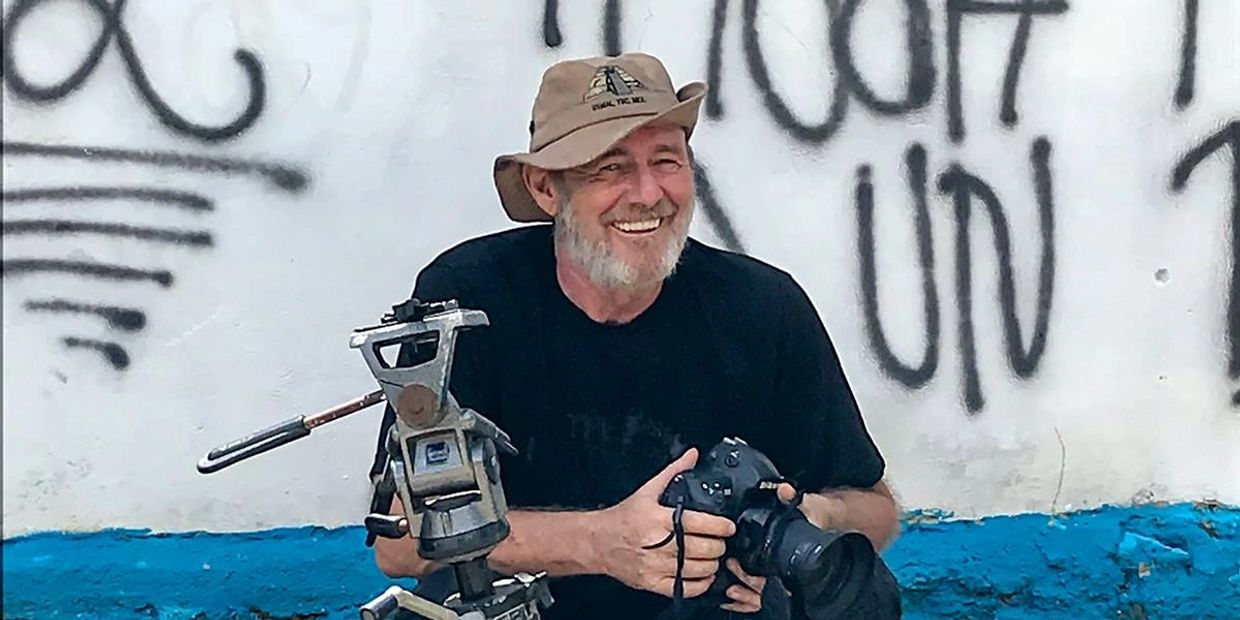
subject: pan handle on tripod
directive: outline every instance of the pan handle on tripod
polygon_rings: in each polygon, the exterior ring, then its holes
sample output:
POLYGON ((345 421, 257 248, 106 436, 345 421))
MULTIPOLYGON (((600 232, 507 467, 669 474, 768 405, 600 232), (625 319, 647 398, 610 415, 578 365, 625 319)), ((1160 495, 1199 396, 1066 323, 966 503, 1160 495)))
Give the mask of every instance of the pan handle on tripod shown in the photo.
POLYGON ((246 459, 268 451, 309 435, 313 428, 338 419, 384 401, 385 397, 382 390, 376 390, 360 397, 309 416, 299 416, 277 424, 211 450, 198 464, 197 468, 200 473, 207 474, 212 473, 246 459))
POLYGON ((211 450, 198 464, 197 468, 200 473, 209 474, 249 458, 309 435, 311 430, 305 425, 305 416, 299 416, 211 450))

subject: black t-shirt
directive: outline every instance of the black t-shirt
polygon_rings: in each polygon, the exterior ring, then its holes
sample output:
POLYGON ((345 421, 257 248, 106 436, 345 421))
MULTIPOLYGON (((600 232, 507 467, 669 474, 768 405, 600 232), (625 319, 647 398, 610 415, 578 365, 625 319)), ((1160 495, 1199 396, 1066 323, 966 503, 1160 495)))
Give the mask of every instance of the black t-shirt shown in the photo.
MULTIPOLYGON (((654 304, 628 324, 601 324, 592 320, 564 295, 556 279, 551 225, 520 228, 468 241, 442 254, 419 274, 413 295, 425 302, 457 298, 462 308, 485 310, 491 325, 463 332, 458 340, 450 387, 460 406, 473 409, 506 430, 520 454, 501 460, 503 486, 510 507, 590 509, 617 504, 692 445, 703 454, 725 436, 739 437, 768 456, 782 474, 809 491, 829 487, 870 487, 881 479, 885 464, 868 434, 826 330, 807 296, 788 274, 754 259, 709 247, 690 239, 676 272, 668 278, 654 304)), ((671 599, 631 589, 605 576, 580 576, 552 580, 551 589, 556 601, 544 618, 653 618, 671 599)), ((383 431, 393 420, 389 407, 383 431)))

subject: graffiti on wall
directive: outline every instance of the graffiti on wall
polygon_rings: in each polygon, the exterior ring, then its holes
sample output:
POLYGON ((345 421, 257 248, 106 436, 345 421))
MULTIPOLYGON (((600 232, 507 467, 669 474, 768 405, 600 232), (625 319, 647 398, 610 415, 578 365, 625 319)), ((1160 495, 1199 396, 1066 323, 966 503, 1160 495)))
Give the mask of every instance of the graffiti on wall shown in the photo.
MULTIPOLYGON (((970 220, 976 203, 991 224, 1000 287, 998 299, 1007 360, 1014 375, 1021 379, 1032 379, 1047 348, 1056 263, 1050 138, 1035 138, 1030 149, 1032 185, 1039 216, 1041 258, 1035 298, 1036 315, 1031 330, 1023 329, 1018 317, 1010 228, 1004 205, 989 183, 954 162, 938 178, 938 192, 954 206, 956 233, 955 301, 958 312, 958 347, 963 378, 962 399, 969 413, 983 410, 985 403, 974 338, 970 220)), ((741 47, 748 76, 769 116, 792 140, 819 148, 830 141, 846 122, 852 101, 885 118, 900 118, 921 110, 933 101, 938 74, 928 0, 904 0, 904 79, 899 97, 885 97, 877 93, 855 61, 853 25, 863 4, 862 0, 824 0, 827 50, 834 67, 831 100, 822 121, 809 121, 798 118, 771 79, 770 61, 762 50, 759 1, 743 0, 740 7, 741 47)), ((874 173, 869 163, 859 166, 854 196, 858 217, 857 250, 861 265, 860 292, 868 342, 884 375, 908 389, 918 389, 929 383, 939 369, 941 326, 940 299, 934 279, 934 260, 925 145, 911 144, 905 159, 909 187, 914 199, 913 211, 925 333, 921 359, 911 364, 896 356, 880 321, 873 193, 874 173)), ((949 143, 962 144, 966 138, 966 124, 961 103, 961 65, 962 25, 966 17, 981 18, 989 16, 1016 20, 999 95, 999 120, 1008 131, 1019 126, 1019 91, 1021 71, 1030 46, 1035 18, 1051 18, 1067 13, 1068 3, 1056 0, 1017 0, 1010 2, 947 0, 945 9, 947 61, 945 114, 949 143)), ((722 60, 723 34, 729 19, 729 0, 715 0, 709 19, 710 36, 706 53, 707 79, 712 86, 705 104, 705 115, 716 120, 725 118, 724 84, 729 82, 722 60)), ((729 217, 712 190, 704 170, 699 170, 699 196, 709 223, 731 249, 742 249, 729 217)), ((619 52, 621 20, 615 1, 605 3, 601 30, 605 53, 619 52)), ((545 2, 543 44, 557 48, 563 41, 556 19, 557 2, 545 2)))
MULTIPOLYGON (((1190 148, 1176 163, 1171 173, 1171 191, 1178 194, 1184 190, 1190 178, 1202 163, 1210 159, 1230 154, 1231 167, 1230 208, 1230 279, 1226 306, 1224 335, 1227 346, 1227 374, 1233 380, 1240 380, 1240 116, 1223 124, 1221 128, 1190 148)), ((1182 112, 1192 105, 1196 87, 1196 76, 1199 0, 1184 0, 1179 76, 1174 93, 1175 107, 1182 112)), ((1240 408, 1240 389, 1231 394, 1231 405, 1240 408)))
MULTIPOLYGON (((904 0, 905 74, 902 97, 886 98, 877 94, 855 61, 853 25, 863 4, 862 0, 823 0, 823 9, 827 17, 824 37, 834 69, 832 95, 825 120, 810 122, 798 119, 771 80, 770 65, 762 49, 759 0, 744 0, 741 9, 741 45, 748 74, 770 116, 791 137, 806 144, 819 145, 830 140, 846 122, 852 99, 880 116, 899 117, 923 109, 932 101, 938 76, 931 26, 931 12, 927 0, 904 0)), ((948 66, 946 78, 948 131, 952 140, 958 143, 964 139, 965 126, 961 104, 961 26, 965 16, 1017 16, 1017 26, 1010 45, 1001 92, 1000 118, 1006 127, 1014 127, 1019 119, 1017 101, 1021 72, 1029 46, 1035 17, 1051 17, 1067 12, 1066 2, 1047 0, 1017 0, 1013 2, 982 2, 970 0, 949 0, 946 5, 948 66)), ((706 61, 708 82, 713 85, 704 108, 711 119, 724 119, 723 86, 727 81, 722 62, 723 32, 728 22, 729 0, 715 0, 710 22, 711 30, 706 61)))
POLYGON ((1177 84, 1174 96, 1175 105, 1181 110, 1187 108, 1192 102, 1194 96, 1195 86, 1197 44, 1198 14, 1199 9, 1198 0, 1184 0, 1183 25, 1181 40, 1181 59, 1177 84))
POLYGON ((28 80, 15 59, 19 30, 26 18, 39 8, 48 4, 47 0, 16 0, 4 21, 2 63, 5 81, 11 93, 22 100, 45 104, 56 103, 74 93, 95 71, 113 40, 126 70, 128 80, 137 91, 146 105, 162 124, 178 134, 203 141, 212 142, 235 138, 253 125, 263 111, 266 87, 261 64, 255 54, 241 48, 233 55, 245 76, 248 86, 247 102, 243 110, 231 121, 222 125, 211 126, 192 122, 170 107, 153 86, 134 47, 132 39, 123 22, 122 16, 127 0, 116 0, 112 5, 106 0, 78 0, 96 13, 99 20, 98 35, 88 52, 69 76, 59 82, 48 85, 37 85, 28 80))
MULTIPOLYGON (((215 209, 215 202, 206 195, 154 185, 128 186, 30 186, 14 188, 7 184, 2 195, 4 237, 36 235, 50 240, 93 236, 136 241, 194 250, 214 246, 213 233, 202 228, 139 226, 95 217, 66 219, 14 216, 44 203, 90 206, 100 202, 130 202, 167 210, 169 218, 199 218, 215 209)), ((250 175, 265 179, 272 187, 294 194, 308 186, 308 175, 292 167, 267 162, 162 151, 5 141, 1 147, 6 163, 12 159, 45 158, 76 159, 95 165, 124 163, 160 169, 175 169, 214 175, 250 175)), ((15 255, 6 253, 0 265, 0 275, 5 279, 58 273, 123 285, 134 283, 173 287, 174 274, 168 269, 79 258, 15 255)), ((109 302, 59 298, 27 300, 22 307, 31 312, 99 315, 110 330, 125 333, 140 332, 147 324, 143 309, 119 306, 109 302)), ((130 358, 121 342, 73 334, 61 338, 65 347, 97 351, 114 368, 121 371, 130 365, 130 358)))
MULTIPOLYGON (((164 101, 150 81, 122 18, 126 1, 80 0, 97 17, 98 33, 93 45, 68 76, 52 84, 35 84, 16 60, 24 21, 47 3, 43 0, 17 0, 5 16, 2 36, 4 47, 0 57, 5 85, 12 96, 37 108, 58 105, 75 93, 96 71, 106 51, 115 42, 128 82, 135 88, 147 110, 175 135, 195 142, 216 143, 235 139, 251 128, 263 112, 266 86, 261 61, 249 50, 237 50, 234 56, 248 84, 244 108, 230 121, 214 126, 190 121, 164 101)), ((215 201, 207 195, 166 186, 162 183, 123 185, 34 184, 16 187, 6 182, 2 195, 3 217, 2 234, 6 239, 30 237, 77 240, 87 237, 139 242, 174 249, 201 250, 215 246, 214 234, 201 226, 150 226, 93 217, 50 218, 37 215, 39 205, 73 205, 85 213, 98 213, 101 203, 131 203, 160 209, 161 216, 180 222, 187 218, 194 221, 215 210, 215 201)), ((310 183, 307 173, 285 164, 239 158, 140 148, 41 143, 6 139, 1 147, 6 166, 25 160, 54 159, 77 161, 90 166, 123 165, 215 175, 256 177, 281 192, 300 193, 310 183)), ((65 334, 60 341, 67 349, 94 351, 113 369, 126 370, 132 361, 120 337, 145 330, 148 322, 145 310, 115 301, 80 299, 68 291, 23 301, 22 307, 31 313, 97 316, 107 330, 105 335, 65 334)), ((117 284, 120 297, 126 285, 174 286, 175 277, 170 269, 82 257, 75 247, 63 247, 56 257, 6 253, 0 266, 3 279, 56 274, 117 284)))
MULTIPOLYGON (((1031 326, 1020 325, 1011 239, 1020 232, 1010 230, 1006 209, 1020 198, 1001 200, 991 184, 954 161, 937 178, 938 195, 953 210, 955 229, 955 304, 958 314, 957 347, 962 373, 961 399, 969 413, 981 411, 986 406, 975 346, 972 242, 968 227, 975 209, 990 223, 998 285, 996 304, 1001 322, 1006 361, 1015 378, 1033 379, 1050 342, 1056 263, 1052 139, 1041 135, 1030 141, 1030 190, 1026 202, 1037 210, 1039 261, 1031 302, 1035 310, 1031 326)), ((853 27, 864 0, 823 0, 826 50, 833 68, 830 98, 821 121, 798 118, 772 79, 771 64, 761 44, 762 16, 758 0, 740 1, 740 45, 748 78, 770 118, 793 141, 816 147, 825 146, 847 121, 851 104, 860 105, 882 118, 896 120, 927 108, 934 100, 939 79, 931 6, 927 0, 903 0, 893 19, 902 19, 903 49, 894 48, 904 76, 895 96, 878 94, 855 60, 853 27)), ((875 172, 866 162, 857 167, 854 197, 857 213, 857 250, 860 266, 859 288, 867 341, 882 374, 909 390, 928 385, 940 366, 942 325, 939 296, 934 277, 935 262, 926 146, 915 142, 906 151, 904 172, 914 202, 910 215, 914 223, 924 336, 918 360, 902 360, 895 354, 879 316, 874 194, 875 172)), ((942 77, 946 145, 964 145, 969 133, 962 102, 965 24, 985 20, 1015 20, 1001 82, 995 85, 999 126, 1008 133, 1019 129, 1022 67, 1036 43, 1035 25, 1069 18, 1069 4, 1062 0, 946 0, 941 4, 946 64, 942 77)), ((732 13, 730 0, 716 0, 702 22, 710 29, 705 61, 710 90, 703 110, 708 119, 726 118, 725 84, 732 82, 723 63, 724 32, 732 13)), ((1178 75, 1172 77, 1174 105, 1182 111, 1191 105, 1195 94, 1199 0, 1183 0, 1178 75)), ((1229 375, 1240 379, 1240 191, 1233 188, 1232 282, 1228 311, 1229 375)), ((1200 163, 1225 147, 1240 148, 1240 134, 1234 121, 1184 155, 1174 170, 1172 188, 1179 192, 1200 163)), ((708 222, 730 249, 742 249, 739 238, 704 169, 698 171, 699 195, 708 222)), ((622 51, 622 5, 609 0, 600 7, 600 37, 604 54, 622 51)), ((551 49, 563 45, 564 35, 559 27, 556 0, 544 1, 542 42, 551 49)), ((1233 185, 1240 182, 1240 172, 1233 173, 1233 185)), ((1231 397, 1240 407, 1240 390, 1231 397)))
MULTIPOLYGON (((1224 127, 1190 150, 1174 167, 1171 184, 1174 192, 1181 192, 1186 186, 1190 177, 1202 163, 1224 151, 1230 151, 1231 171, 1230 203, 1231 209, 1230 227, 1231 233, 1230 245, 1231 257, 1225 332, 1228 356, 1227 367, 1229 376, 1234 380, 1240 379, 1240 120, 1232 120, 1224 127)), ((1231 403, 1240 408, 1240 389, 1231 396, 1231 403)))
MULTIPOLYGON (((938 373, 944 353, 942 304, 951 295, 957 315, 955 352, 961 371, 960 399, 971 413, 983 410, 986 400, 974 331, 978 314, 992 308, 999 320, 1006 361, 1014 378, 1031 381, 1054 338, 1053 313, 1057 260, 1052 136, 1036 127, 1028 143, 1029 171, 1024 190, 1001 188, 955 156, 954 148, 997 132, 1021 133, 1021 93, 1054 85, 1021 79, 1026 60, 1038 50, 1037 32, 1071 18, 1069 3, 1059 0, 901 0, 885 18, 899 24, 899 35, 887 43, 902 77, 894 89, 876 89, 878 75, 867 75, 855 47, 864 43, 855 27, 868 4, 860 0, 827 0, 809 6, 826 16, 823 36, 832 85, 817 119, 799 116, 774 78, 776 58, 763 48, 764 6, 756 0, 715 0, 702 15, 706 46, 701 53, 711 87, 703 108, 707 119, 726 120, 728 96, 736 97, 744 79, 771 120, 791 142, 824 149, 860 108, 888 122, 904 121, 934 105, 941 106, 944 140, 908 145, 902 171, 889 176, 859 161, 851 200, 857 216, 858 295, 869 349, 882 375, 906 389, 923 389, 938 373), (894 211, 911 220, 917 241, 907 257, 922 285, 906 293, 918 297, 923 330, 915 359, 900 359, 880 318, 880 292, 877 253, 883 242, 875 227, 883 206, 874 204, 876 183, 907 182, 912 208, 894 211), (936 290, 935 233, 952 235, 954 292, 936 290), (968 84, 969 57, 989 52, 1003 60, 1002 77, 993 84, 968 84), (969 43, 969 27, 979 22, 1015 27, 996 50, 975 50, 969 43), (983 248, 999 286, 992 305, 974 295, 977 262, 969 248, 983 248), (965 84, 974 92, 994 93, 995 118, 968 118, 961 100, 965 84), (1039 258, 1036 270, 1019 278, 1014 268, 1012 240, 1035 239, 1039 258), (1013 208, 1037 213, 1035 231, 1012 230, 1008 220, 1013 208), (722 61, 728 23, 735 28, 740 61, 733 68, 722 61), (932 228, 933 212, 950 213, 950 231, 932 228), (969 222, 982 219, 989 242, 969 232, 969 222), (933 149, 943 149, 944 166, 931 170, 928 162, 933 149)), ((153 86, 124 19, 126 1, 77 0, 71 4, 94 24, 94 40, 80 58, 71 59, 67 74, 40 84, 19 61, 22 39, 48 23, 27 19, 51 3, 41 0, 15 0, 4 20, 1 59, 5 87, 16 100, 37 107, 66 105, 89 79, 100 79, 101 60, 114 50, 124 79, 135 90, 140 107, 174 135, 193 144, 217 144, 242 137, 263 115, 268 85, 262 62, 251 50, 236 49, 237 79, 247 85, 236 110, 217 124, 189 121, 186 110, 174 110, 153 86)), ((210 196, 160 184, 106 186, 74 184, 4 188, 4 238, 82 239, 87 237, 125 240, 181 251, 204 251, 216 246, 214 234, 198 222, 217 207, 210 196), (86 206, 112 202, 146 204, 171 218, 165 227, 85 217, 103 208, 86 206), (81 204, 84 216, 56 219, 35 212, 43 204, 81 204)), ((272 162, 150 149, 137 145, 97 147, 13 141, 3 142, 4 159, 67 158, 98 165, 123 164, 261 179, 278 192, 297 193, 307 187, 309 176, 292 166, 272 162)), ((2 268, 4 279, 54 273, 137 286, 173 287, 175 280, 171 269, 60 256, 6 256, 2 268)), ((1167 76, 1168 90, 1161 93, 1181 112, 1192 106, 1197 93, 1199 0, 1182 0, 1180 21, 1166 24, 1179 35, 1177 73, 1167 76)), ((146 324, 144 310, 112 301, 77 299, 67 293, 28 300, 22 307, 31 312, 98 316, 113 331, 140 332, 146 324)), ((1170 170, 1171 192, 1181 192, 1203 163, 1237 147, 1236 119, 1196 136, 1170 170)), ((1227 375, 1240 378, 1240 193, 1233 160, 1231 274, 1225 331, 1228 344, 1227 375)), ((744 250, 742 236, 712 178, 707 154, 698 153, 694 171, 702 216, 726 248, 744 250)), ((599 0, 596 36, 603 53, 616 54, 625 48, 623 1, 599 0)), ((567 37, 584 35, 561 28, 558 0, 543 0, 540 41, 549 48, 561 47, 567 37)), ((65 346, 98 350, 118 369, 126 366, 123 346, 112 340, 66 335, 65 346)), ((1231 399, 1240 407, 1240 390, 1231 399)))
MULTIPOLYGON (((938 177, 938 190, 953 202, 956 225, 955 278, 959 349, 961 356, 964 401, 969 412, 981 411, 985 402, 980 380, 974 336, 970 225, 974 203, 978 201, 991 226, 999 279, 999 301, 1007 361, 1017 378, 1032 378, 1046 349, 1055 272, 1054 215, 1049 139, 1037 138, 1031 149, 1031 174, 1039 212, 1041 256, 1036 301, 1037 311, 1028 347, 1017 313, 1016 289, 1011 242, 1012 233, 1004 208, 994 189, 982 179, 955 163, 938 177)), ((856 204, 858 216, 861 295, 868 342, 885 374, 907 388, 919 388, 927 384, 938 369, 941 325, 938 291, 934 279, 933 235, 928 205, 926 150, 916 142, 906 153, 905 164, 910 192, 914 197, 914 215, 924 323, 926 330, 921 360, 915 364, 905 363, 895 355, 879 319, 878 274, 875 257, 876 251, 872 171, 869 165, 862 165, 857 172, 856 204)))

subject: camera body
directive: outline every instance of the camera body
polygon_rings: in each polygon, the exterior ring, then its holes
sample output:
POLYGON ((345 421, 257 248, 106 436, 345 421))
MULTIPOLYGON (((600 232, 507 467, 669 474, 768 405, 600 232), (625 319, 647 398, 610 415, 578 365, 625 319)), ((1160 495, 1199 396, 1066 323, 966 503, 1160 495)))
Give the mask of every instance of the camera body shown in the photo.
POLYGON ((772 575, 770 563, 764 553, 767 525, 778 516, 797 509, 782 503, 777 496, 777 485, 783 480, 776 468, 764 454, 736 438, 726 438, 700 458, 694 469, 676 475, 661 495, 660 503, 671 508, 682 504, 684 509, 708 513, 726 518, 737 524, 736 534, 727 540, 728 556, 738 559, 746 572, 756 575, 772 575))
POLYGON ((791 595, 793 618, 816 620, 844 617, 886 618, 900 616, 898 587, 866 536, 853 530, 823 530, 811 524, 795 504, 784 504, 777 496, 778 485, 787 482, 764 454, 737 438, 725 438, 700 459, 694 469, 676 475, 660 496, 661 505, 709 513, 729 519, 736 524, 736 532, 728 541, 717 578, 703 597, 712 608, 726 600, 726 587, 738 582, 722 564, 728 557, 737 559, 745 573, 779 579, 791 595))

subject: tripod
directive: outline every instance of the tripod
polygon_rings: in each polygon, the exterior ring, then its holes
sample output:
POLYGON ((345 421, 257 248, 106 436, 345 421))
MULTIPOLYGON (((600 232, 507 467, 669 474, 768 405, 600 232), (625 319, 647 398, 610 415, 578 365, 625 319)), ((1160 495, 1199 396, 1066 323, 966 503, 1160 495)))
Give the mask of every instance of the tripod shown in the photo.
POLYGON ((440 604, 394 586, 359 609, 362 620, 390 620, 401 609, 431 620, 539 620, 539 608, 554 603, 542 575, 520 574, 493 582, 486 557, 508 535, 507 506, 500 478, 498 452, 517 454, 507 434, 479 413, 459 407, 448 389, 457 331, 489 323, 482 311, 460 309, 455 301, 423 303, 415 298, 395 306, 379 325, 354 329, 349 347, 359 349, 381 389, 316 414, 294 418, 210 451, 197 467, 201 473, 210 473, 310 434, 311 429, 383 401, 391 403, 397 416, 387 435, 388 457, 381 480, 376 485, 370 513, 365 520, 369 546, 377 537, 402 538, 417 533, 417 555, 452 567, 459 590, 440 604), (385 514, 396 493, 402 498, 404 516, 385 514), (400 348, 393 363, 383 351, 400 348))

